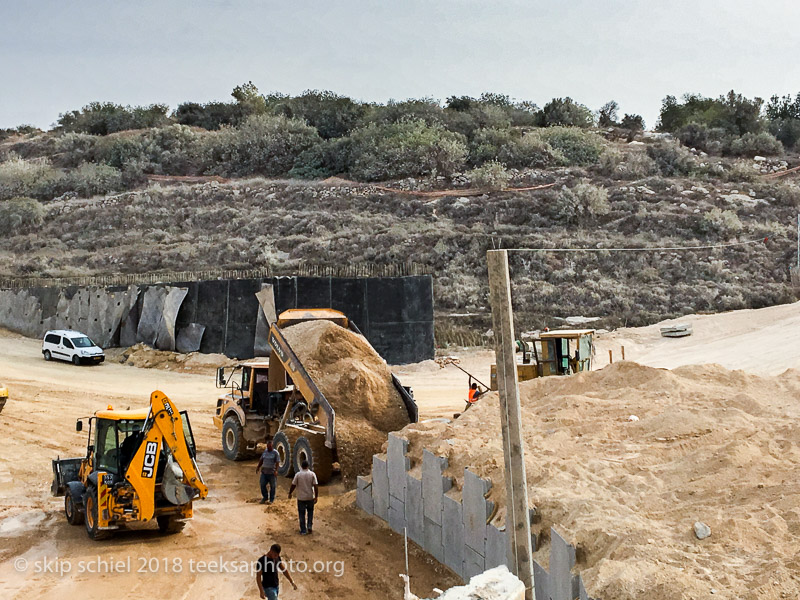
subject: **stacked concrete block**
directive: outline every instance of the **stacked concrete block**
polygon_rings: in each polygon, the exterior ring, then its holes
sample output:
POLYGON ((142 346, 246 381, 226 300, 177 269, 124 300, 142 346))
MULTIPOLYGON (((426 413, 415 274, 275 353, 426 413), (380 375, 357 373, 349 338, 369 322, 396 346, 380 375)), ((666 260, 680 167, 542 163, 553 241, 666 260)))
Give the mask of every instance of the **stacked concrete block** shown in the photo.
POLYGON ((374 514, 374 507, 372 493, 372 480, 371 476, 367 477, 362 476, 358 476, 357 481, 357 486, 356 503, 359 508, 370 515, 374 514))
POLYGON ((206 329, 205 325, 197 323, 190 323, 178 332, 175 343, 177 351, 183 353, 195 352, 199 351, 201 344, 203 335, 206 329))
POLYGON ((425 541, 424 530, 424 519, 422 489, 422 480, 409 474, 407 474, 406 491, 405 513, 408 537, 420 546, 424 548, 425 541))
POLYGON ((442 531, 444 550, 444 564, 463 579, 464 575, 465 545, 465 534, 463 518, 463 508, 462 503, 454 498, 451 491, 443 496, 442 531))
POLYGON ((493 568, 502 565, 506 565, 510 564, 509 554, 510 550, 505 528, 501 529, 490 523, 486 528, 486 541, 485 564, 487 569, 493 568))
POLYGON ((387 465, 386 459, 378 455, 373 455, 372 483, 373 514, 384 521, 388 522, 389 518, 389 487, 387 465))
POLYGON ((452 487, 452 479, 443 475, 448 465, 447 459, 436 455, 425 449, 423 453, 422 470, 422 489, 424 541, 423 548, 440 562, 444 564, 444 550, 442 529, 443 497, 452 487))
POLYGON ((405 509, 407 474, 410 465, 406 453, 408 441, 390 432, 388 441, 387 456, 387 468, 389 495, 389 526, 398 533, 404 533, 406 525, 406 518, 405 509))

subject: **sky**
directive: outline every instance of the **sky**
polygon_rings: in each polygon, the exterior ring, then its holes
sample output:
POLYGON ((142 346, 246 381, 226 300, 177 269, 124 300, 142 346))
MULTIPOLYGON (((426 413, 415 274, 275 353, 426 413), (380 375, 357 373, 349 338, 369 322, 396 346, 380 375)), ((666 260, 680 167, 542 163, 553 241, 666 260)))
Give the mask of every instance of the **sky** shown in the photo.
POLYGON ((800 49, 800 3, 789 1, 716 0, 712 1, 530 0, 283 0, 0 0, 0 128, 28 124, 49 128, 60 114, 98 100, 133 105, 165 103, 174 108, 183 101, 231 100, 230 92, 236 85, 251 80, 263 92, 297 94, 308 89, 329 90, 365 101, 430 97, 443 100, 452 95, 476 95, 488 90, 542 105, 554 97, 569 96, 595 110, 613 98, 624 112, 643 114, 648 127, 655 125, 663 96, 693 92, 714 97, 733 89, 749 97, 800 93, 800 64, 795 59, 800 49))

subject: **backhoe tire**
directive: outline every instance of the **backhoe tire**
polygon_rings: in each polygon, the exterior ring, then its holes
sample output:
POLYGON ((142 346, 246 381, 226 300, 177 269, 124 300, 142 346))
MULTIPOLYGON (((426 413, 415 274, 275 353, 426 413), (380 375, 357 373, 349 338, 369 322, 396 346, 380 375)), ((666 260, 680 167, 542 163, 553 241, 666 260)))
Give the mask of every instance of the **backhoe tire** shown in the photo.
POLYGON ((158 524, 159 530, 162 534, 176 534, 183 530, 186 522, 177 520, 174 516, 160 516, 156 518, 158 524))
POLYGON ((244 437, 244 433, 243 428, 236 416, 230 415, 224 421, 222 431, 222 446, 225 457, 230 460, 237 461, 246 458, 248 454, 247 447, 247 443, 244 437))
POLYGON ((278 475, 286 477, 291 476, 294 471, 292 459, 292 446, 286 434, 282 430, 273 436, 273 447, 278 453, 280 457, 280 462, 277 471, 278 475))
POLYGON ((300 436, 294 444, 293 453, 293 463, 296 472, 299 472, 303 461, 308 461, 310 469, 316 474, 318 482, 322 484, 326 483, 331 480, 333 468, 332 453, 324 444, 325 436, 320 434, 312 434, 308 436, 300 436))
POLYGON ((52 358, 52 356, 49 350, 45 350, 43 353, 44 360, 46 361, 50 361, 52 358))
POLYGON ((93 485, 87 488, 84 496, 85 518, 85 528, 90 539, 95 540, 99 540, 106 539, 110 534, 106 531, 98 530, 98 517, 97 490, 93 485))
POLYGON ((79 511, 75 505, 74 500, 69 490, 67 490, 65 494, 65 503, 64 510, 67 521, 70 525, 80 525, 84 523, 84 514, 80 511, 79 511))

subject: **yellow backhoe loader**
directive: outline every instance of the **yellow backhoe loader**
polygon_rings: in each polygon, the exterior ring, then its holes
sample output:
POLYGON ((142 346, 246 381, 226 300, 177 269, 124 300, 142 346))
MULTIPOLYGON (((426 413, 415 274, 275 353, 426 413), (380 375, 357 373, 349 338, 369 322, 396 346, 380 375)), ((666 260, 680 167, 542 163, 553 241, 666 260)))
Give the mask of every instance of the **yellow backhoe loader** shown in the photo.
MULTIPOLYGON (((73 525, 84 523, 89 537, 95 540, 105 538, 113 531, 131 523, 155 520, 163 533, 172 533, 182 530, 185 519, 192 518, 192 503, 195 498, 206 498, 208 491, 196 464, 196 447, 187 413, 178 411, 166 395, 158 390, 151 394, 149 411, 113 410, 111 406, 88 417, 89 432, 86 456, 82 458, 55 459, 52 463, 54 475, 51 491, 54 496, 64 496, 64 510, 68 522, 73 525)), ((83 419, 78 419, 75 430, 83 431, 83 419)))

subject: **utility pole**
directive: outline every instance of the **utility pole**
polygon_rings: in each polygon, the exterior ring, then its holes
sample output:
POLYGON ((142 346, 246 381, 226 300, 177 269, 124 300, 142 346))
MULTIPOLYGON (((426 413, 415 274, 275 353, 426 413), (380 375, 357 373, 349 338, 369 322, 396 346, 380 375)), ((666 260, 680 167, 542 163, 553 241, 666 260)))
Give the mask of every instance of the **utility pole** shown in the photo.
POLYGON ((532 553, 526 473, 522 429, 522 420, 516 363, 508 256, 507 250, 489 250, 487 254, 490 294, 497 367, 497 378, 500 401, 501 423, 504 454, 507 507, 506 526, 510 543, 509 554, 511 571, 525 584, 525 600, 534 600, 534 587, 532 553))

